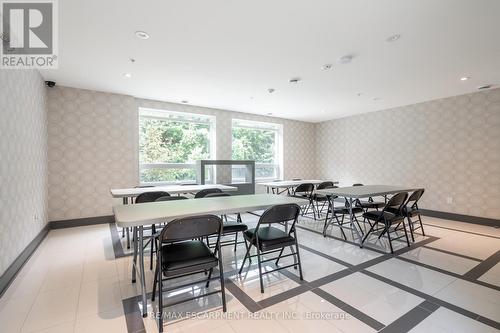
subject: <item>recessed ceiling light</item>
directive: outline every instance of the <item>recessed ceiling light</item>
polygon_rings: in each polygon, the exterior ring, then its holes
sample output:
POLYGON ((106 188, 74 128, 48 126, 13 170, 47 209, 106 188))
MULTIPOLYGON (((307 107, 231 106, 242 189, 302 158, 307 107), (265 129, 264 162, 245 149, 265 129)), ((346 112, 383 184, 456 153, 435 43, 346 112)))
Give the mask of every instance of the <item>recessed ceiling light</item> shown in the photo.
POLYGON ((130 73, 124 73, 123 75, 125 76, 123 77, 130 78, 132 77, 132 74, 130 73))
POLYGON ((190 102, 187 100, 182 100, 181 103, 186 104, 190 102))
POLYGON ((145 40, 150 38, 149 34, 143 31, 136 31, 135 33, 136 37, 140 39, 144 39, 145 40))
POLYGON ((295 84, 299 82, 300 81, 302 80, 299 78, 293 78, 289 80, 290 83, 294 83, 295 84))
POLYGON ((460 80, 462 81, 466 81, 471 78, 469 77, 461 77, 460 80))
POLYGON ((401 37, 401 35, 397 34, 395 34, 390 36, 385 40, 388 42, 393 42, 399 40, 401 37))
POLYGON ((334 67, 333 66, 332 64, 326 64, 322 66, 322 69, 325 70, 330 70, 334 67))
POLYGON ((351 62, 354 57, 354 55, 345 55, 338 59, 338 62, 342 64, 347 64, 351 62))
POLYGON ((269 88, 268 91, 268 93, 272 93, 276 90, 273 88, 269 88))
POLYGON ((478 87, 477 89, 480 90, 488 89, 492 87, 492 85, 486 84, 488 85, 483 85, 478 87))

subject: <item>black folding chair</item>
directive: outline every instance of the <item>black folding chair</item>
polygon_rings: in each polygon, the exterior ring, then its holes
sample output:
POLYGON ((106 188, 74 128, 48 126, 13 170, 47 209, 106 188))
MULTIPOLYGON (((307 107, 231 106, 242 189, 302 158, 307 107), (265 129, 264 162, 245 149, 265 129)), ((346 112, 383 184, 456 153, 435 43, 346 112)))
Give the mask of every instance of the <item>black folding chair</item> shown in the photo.
MULTIPOLYGON (((365 212, 369 210, 370 209, 374 209, 378 210, 384 207, 386 203, 384 200, 384 202, 376 201, 371 197, 370 198, 369 196, 368 201, 362 201, 358 199, 356 201, 356 205, 364 209, 365 212)), ((360 183, 356 183, 351 186, 364 186, 364 185, 360 183)))
MULTIPOLYGON (((237 217, 236 222, 229 222, 226 214, 222 215, 221 218, 223 221, 223 229, 222 236, 227 236, 233 234, 235 235, 234 241, 221 241, 221 247, 230 245, 234 245, 234 252, 237 248, 237 245, 244 242, 238 242, 238 233, 246 231, 249 227, 247 225, 242 223, 241 214, 237 212, 237 217)), ((222 197, 227 197, 232 196, 228 193, 210 193, 205 196, 205 198, 222 197)), ((210 246, 209 240, 207 238, 207 244, 210 246)))
MULTIPOLYGON (((150 270, 154 269, 153 268, 153 257, 154 253, 156 253, 158 249, 158 238, 161 230, 158 230, 158 226, 154 225, 152 227, 152 233, 150 243, 151 241, 150 256, 150 270)), ((156 199, 155 202, 166 201, 170 201, 185 200, 189 198, 182 196, 173 196, 167 195, 169 196, 162 196, 156 199)))
MULTIPOLYGON (((146 192, 139 195, 135 198, 135 204, 154 202, 157 199, 161 197, 170 197, 170 193, 163 191, 154 191, 152 192, 146 192)), ((144 230, 151 230, 151 236, 149 240, 144 244, 142 245, 145 249, 149 244, 151 242, 153 242, 153 236, 156 232, 156 227, 154 224, 150 226, 152 227, 145 227, 144 230)), ((135 237, 136 236, 132 237, 132 241, 135 242, 135 237)), ((151 268, 152 270, 152 266, 150 264, 151 268)), ((141 246, 141 244, 138 245, 141 246)), ((151 186, 146 186, 149 187, 151 186)))
MULTIPOLYGON (((316 193, 314 193, 312 198, 313 202, 314 205, 315 203, 317 214, 318 212, 318 219, 323 211, 323 210, 328 203, 328 200, 327 195, 320 194, 316 193), (321 209, 320 207, 319 209, 320 205, 321 203, 321 209)), ((329 181, 325 181, 317 185, 316 190, 319 190, 331 188, 335 188, 333 182, 329 181)))
POLYGON ((222 190, 218 188, 207 188, 209 189, 204 189, 196 193, 194 197, 195 199, 198 198, 203 198, 209 194, 218 193, 222 193, 222 190))
POLYGON ((223 312, 227 312, 226 305, 223 268, 220 246, 220 237, 222 230, 222 220, 214 215, 206 215, 179 219, 169 222, 162 231, 158 239, 162 247, 158 252, 152 297, 153 302, 158 290, 159 332, 163 332, 163 309, 178 304, 221 292, 222 298, 223 312), (220 279, 221 290, 208 291, 203 294, 184 299, 163 305, 163 293, 181 289, 201 283, 206 283, 204 287, 208 288, 210 281, 220 279), (207 278, 164 289, 164 282, 177 278, 198 274, 209 271, 207 278), (202 239, 214 235, 218 236, 214 252, 202 241, 192 239, 202 239), (213 271, 217 266, 219 270, 219 277, 212 277, 213 271))
MULTIPOLYGON (((130 249, 130 228, 126 227, 128 228, 122 228, 122 238, 126 237, 125 236, 125 232, 126 232, 127 240, 127 249, 130 249)), ((152 185, 140 185, 138 186, 133 187, 135 188, 150 188, 155 187, 152 185)), ((128 198, 124 198, 125 201, 128 202, 128 198)), ((134 203, 134 201, 132 198, 131 203, 134 203)))
MULTIPOLYGON (((351 222, 356 223, 360 233, 363 234, 363 231, 359 223, 358 215, 365 211, 360 207, 352 205, 354 206, 350 210, 350 204, 346 197, 344 200, 343 206, 339 207, 335 207, 335 202, 338 197, 336 196, 327 196, 328 204, 328 208, 327 213, 325 219, 323 230, 323 236, 326 237, 327 228, 331 225, 337 225, 340 229, 343 238, 347 240, 346 233, 345 235, 344 229, 352 230, 354 229, 344 224, 348 223, 351 224, 351 222), (352 215, 353 221, 346 221, 345 217, 348 216, 350 219, 351 213, 352 210, 352 215)), ((338 188, 336 185, 331 188, 338 188)))
POLYGON ((409 227, 411 235, 412 241, 415 242, 414 234, 416 230, 420 229, 424 237, 425 234, 421 217, 421 213, 418 207, 418 202, 422 196, 425 191, 424 189, 420 189, 413 192, 409 197, 403 209, 403 214, 408 220, 409 227), (413 218, 415 217, 417 218, 414 221, 413 218))
POLYGON ((410 246, 407 232, 404 221, 405 217, 403 211, 404 206, 408 197, 408 193, 404 192, 400 192, 392 197, 381 211, 368 211, 363 214, 364 219, 367 220, 370 225, 370 229, 363 238, 362 242, 363 244, 372 232, 380 232, 378 239, 379 239, 386 234, 389 242, 391 253, 393 253, 392 241, 400 239, 404 237, 406 238, 407 245, 410 246), (398 231, 401 231, 400 227, 402 227, 405 234, 398 236, 398 231), (398 237, 391 237, 391 233, 396 235, 398 237), (377 226, 381 223, 381 227, 377 226))
POLYGON ((303 280, 303 277, 296 231, 295 225, 300 213, 300 207, 296 204, 285 204, 281 205, 276 205, 267 209, 261 216, 256 227, 248 230, 243 233, 247 250, 238 274, 241 274, 247 258, 251 264, 251 257, 257 257, 258 263, 261 292, 264 293, 263 275, 276 271, 290 267, 299 268, 300 280, 303 280), (278 266, 278 268, 263 272, 262 267, 262 263, 275 260, 275 264, 278 265, 280 258, 293 256, 294 264, 283 266, 278 266), (289 231, 274 227, 271 225, 282 226, 292 221, 289 231), (260 258, 264 256, 280 251, 279 256, 263 260, 260 258), (250 251, 253 245, 258 253, 255 255, 250 255, 250 251), (282 255, 286 247, 290 247, 291 253, 286 255, 282 255), (268 225, 263 228, 262 225, 268 225))
POLYGON ((314 185, 311 183, 304 183, 299 185, 293 190, 293 194, 289 195, 290 196, 300 198, 307 199, 309 202, 305 209, 301 207, 302 216, 303 216, 309 213, 309 209, 312 207, 313 212, 314 216, 314 219, 316 219, 316 213, 314 209, 313 198, 314 189, 314 185))

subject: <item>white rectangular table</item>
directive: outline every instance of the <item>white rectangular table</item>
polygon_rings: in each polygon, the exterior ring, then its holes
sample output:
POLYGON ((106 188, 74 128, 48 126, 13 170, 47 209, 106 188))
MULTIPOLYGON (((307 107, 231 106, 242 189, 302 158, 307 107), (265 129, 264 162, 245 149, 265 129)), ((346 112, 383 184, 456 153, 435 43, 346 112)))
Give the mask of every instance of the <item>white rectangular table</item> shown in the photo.
POLYGON ((148 187, 138 188, 110 189, 111 195, 115 198, 131 198, 136 197, 141 194, 149 192, 162 191, 167 192, 170 194, 175 194, 196 193, 202 190, 212 188, 217 188, 225 192, 228 191, 237 191, 237 187, 218 184, 209 184, 205 185, 171 185, 148 187))
MULTIPOLYGON (((352 208, 356 199, 368 198, 378 196, 385 196, 402 192, 411 192, 416 190, 419 188, 402 186, 380 185, 365 185, 363 186, 357 186, 334 188, 329 189, 317 190, 316 193, 326 195, 346 198, 349 204, 350 226, 348 229, 353 230, 359 240, 360 247, 363 247, 362 237, 363 231, 357 229, 356 225, 353 222, 353 215, 352 208)), ((331 222, 333 224, 334 217, 332 213, 331 222)), ((332 205, 334 205, 335 200, 331 200, 332 205)), ((333 213, 334 207, 331 207, 333 213)), ((345 227, 339 226, 343 228, 345 227)))
POLYGON ((282 204, 294 204, 303 205, 308 203, 308 200, 293 197, 265 194, 255 194, 253 195, 241 195, 237 196, 208 198, 146 203, 131 205, 122 205, 114 206, 113 209, 117 226, 124 228, 132 227, 135 239, 139 241, 134 242, 134 255, 132 271, 132 282, 135 282, 137 271, 137 260, 139 256, 139 270, 143 308, 142 311, 143 317, 147 317, 147 302, 144 270, 143 231, 143 226, 159 223, 167 223, 175 219, 185 217, 208 214, 218 215, 261 210, 266 209, 272 206, 282 204))
MULTIPOLYGON (((323 180, 314 180, 307 179, 303 180, 293 180, 277 181, 258 183, 258 185, 265 186, 267 190, 267 193, 270 193, 270 189, 274 194, 275 189, 277 194, 280 194, 286 191, 287 191, 288 194, 290 189, 296 187, 301 184, 306 183, 312 183, 313 185, 317 185, 325 181, 323 180), (284 190, 280 192, 280 189, 284 190)), ((338 184, 338 181, 333 181, 334 184, 338 184)))

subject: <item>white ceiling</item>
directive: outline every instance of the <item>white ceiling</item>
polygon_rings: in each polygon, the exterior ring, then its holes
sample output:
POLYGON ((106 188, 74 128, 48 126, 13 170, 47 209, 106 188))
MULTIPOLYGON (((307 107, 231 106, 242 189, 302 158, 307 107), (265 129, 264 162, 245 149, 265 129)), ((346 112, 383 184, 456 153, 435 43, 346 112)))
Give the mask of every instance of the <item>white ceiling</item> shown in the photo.
POLYGON ((59 2, 60 14, 59 70, 42 71, 45 79, 54 80, 60 85, 127 94, 138 97, 175 102, 188 100, 190 104, 280 117, 314 122, 476 91, 481 84, 500 84, 500 0, 256 0, 247 1, 209 0, 64 0, 59 2), (346 54, 356 55, 350 64, 341 64, 336 61, 346 54), (133 33, 138 30, 144 30, 152 37, 148 40, 140 40, 133 33), (402 36, 398 41, 390 43, 385 40, 394 33, 402 36), (332 70, 324 71, 321 66, 328 63, 334 64, 332 70), (293 77, 303 78, 298 84, 287 83, 293 77), (459 81, 461 76, 471 76, 470 81, 459 81), (267 88, 275 88, 275 93, 268 94, 267 88), (132 73, 132 78, 125 78, 123 73, 132 73), (129 58, 137 59, 132 64, 129 58))

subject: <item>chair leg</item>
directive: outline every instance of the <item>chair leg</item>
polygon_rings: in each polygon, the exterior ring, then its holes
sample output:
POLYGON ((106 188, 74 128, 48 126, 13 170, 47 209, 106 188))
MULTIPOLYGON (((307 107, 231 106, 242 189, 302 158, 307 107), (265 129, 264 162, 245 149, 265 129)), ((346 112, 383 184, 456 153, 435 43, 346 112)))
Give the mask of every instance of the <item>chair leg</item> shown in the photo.
POLYGON ((210 280, 213 272, 213 268, 212 267, 209 271, 209 272, 206 284, 206 288, 210 287, 209 286, 210 280))
POLYGON ((387 230, 387 235, 389 243, 391 254, 393 254, 394 253, 392 245, 392 242, 389 230, 385 229, 387 230))
POLYGON ((159 308, 158 314, 159 316, 158 321, 159 329, 159 333, 163 333, 163 283, 162 279, 161 274, 161 268, 157 268, 160 270, 159 272, 158 285, 158 298, 159 296, 158 303, 158 310, 159 308))
POLYGON ((234 252, 236 252, 238 241, 238 232, 236 232, 235 235, 235 241, 234 248, 234 252))
POLYGON ((329 210, 331 209, 328 209, 325 219, 323 230, 323 236, 326 237, 326 233, 328 226, 329 210))
POLYGON ((373 225, 370 223, 371 226, 368 232, 367 232, 362 240, 362 244, 364 243, 374 228, 376 224, 376 221, 373 225))
POLYGON ((403 228, 405 235, 405 236, 407 243, 408 248, 410 245, 408 234, 406 227, 404 221, 405 223, 404 218, 401 223, 402 223, 403 228))
POLYGON ((251 244, 250 243, 247 247, 247 242, 245 238, 245 245, 247 249, 246 253, 239 271, 239 274, 241 274, 247 258, 249 254, 251 248, 251 244))
POLYGON ((300 280, 303 280, 303 276, 300 257, 299 250, 299 248, 296 235, 295 234, 295 239, 296 253, 298 264, 299 270, 299 274, 300 280))
POLYGON ((415 232, 414 228, 413 223, 410 217, 408 215, 408 220, 410 231, 412 242, 415 242, 414 233, 415 232))
POLYGON ((150 270, 154 269, 153 268, 153 255, 155 250, 156 240, 154 236, 152 236, 151 239, 150 256, 150 270))
POLYGON ((291 253, 293 254, 294 265, 294 269, 297 269, 297 261, 296 254, 293 249, 293 246, 290 246, 291 253))
POLYGON ((284 248, 282 248, 278 256, 278 257, 275 262, 275 265, 278 265, 279 260, 280 260, 284 250, 284 248))
POLYGON ((363 231, 356 216, 356 215, 353 214, 354 222, 355 220, 356 224, 358 227, 361 233, 363 233, 363 231))
POLYGON ((128 227, 126 228, 127 244, 127 249, 130 249, 131 245, 130 238, 130 232, 128 227))
POLYGON ((262 268, 260 255, 260 251, 259 246, 256 246, 257 251, 258 265, 259 273, 259 277, 260 283, 261 293, 264 293, 263 279, 262 274, 262 268))
POLYGON ((423 236, 425 236, 424 228, 423 227, 423 223, 421 217, 420 213, 419 215, 418 213, 418 218, 420 226, 422 233, 423 236))
MULTIPOLYGON (((157 264, 155 268, 154 282, 153 285, 152 298, 151 298, 154 303, 156 291, 158 280, 158 274, 159 266, 158 261, 157 259, 157 264)), ((161 277, 160 278, 161 280, 161 277)))
POLYGON ((220 251, 219 252, 219 273, 221 288, 221 293, 223 309, 223 312, 226 312, 227 310, 225 292, 225 288, 224 273, 223 268, 222 259, 220 251))
POLYGON ((344 221, 345 215, 342 215, 342 217, 340 221, 339 220, 337 216, 335 215, 336 220, 340 227, 341 233, 344 239, 344 240, 348 240, 347 239, 346 235, 342 227, 344 223, 344 221))

